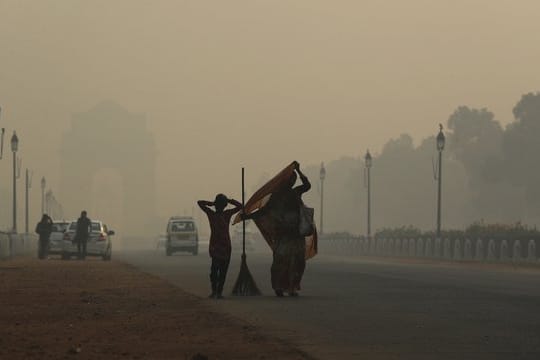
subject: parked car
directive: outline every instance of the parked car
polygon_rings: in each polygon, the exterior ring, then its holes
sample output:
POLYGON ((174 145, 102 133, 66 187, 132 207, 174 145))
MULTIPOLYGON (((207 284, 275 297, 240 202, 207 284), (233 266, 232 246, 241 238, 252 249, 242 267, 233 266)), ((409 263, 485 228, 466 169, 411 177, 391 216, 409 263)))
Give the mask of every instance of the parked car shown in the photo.
MULTIPOLYGON (((111 260, 112 252, 112 244, 111 237, 116 233, 113 231, 108 229, 107 225, 98 220, 92 220, 91 225, 91 232, 87 244, 87 256, 99 256, 106 261, 111 260)), ((63 238, 62 259, 68 259, 78 254, 77 244, 72 242, 76 233, 77 223, 76 221, 72 221, 65 233, 63 238)))
POLYGON ((166 234, 166 255, 169 256, 178 251, 183 251, 190 252, 194 255, 198 255, 198 232, 196 224, 192 217, 184 217, 176 216, 170 218, 167 225, 166 234))
POLYGON ((63 242, 64 234, 71 222, 63 221, 53 221, 52 231, 49 243, 49 249, 48 253, 54 255, 61 255, 63 251, 63 242))

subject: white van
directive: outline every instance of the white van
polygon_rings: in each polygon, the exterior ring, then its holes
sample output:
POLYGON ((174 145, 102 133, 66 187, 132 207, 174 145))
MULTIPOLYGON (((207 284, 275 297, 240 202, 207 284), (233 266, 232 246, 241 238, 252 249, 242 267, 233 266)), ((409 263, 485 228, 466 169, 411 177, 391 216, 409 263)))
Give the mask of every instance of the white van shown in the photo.
POLYGON ((178 251, 190 252, 194 255, 198 255, 198 232, 195 220, 191 217, 183 216, 174 216, 169 219, 166 231, 166 255, 169 256, 178 251))

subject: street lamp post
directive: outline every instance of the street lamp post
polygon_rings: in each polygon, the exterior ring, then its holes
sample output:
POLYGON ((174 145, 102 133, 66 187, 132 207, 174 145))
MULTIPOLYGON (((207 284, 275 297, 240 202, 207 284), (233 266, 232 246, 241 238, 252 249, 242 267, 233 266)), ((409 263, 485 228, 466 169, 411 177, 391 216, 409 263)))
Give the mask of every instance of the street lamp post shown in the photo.
POLYGON ((437 209, 437 238, 440 238, 441 234, 441 201, 442 179, 442 153, 444 149, 445 143, 445 137, 443 132, 443 128, 442 124, 439 124, 440 130, 436 138, 436 144, 437 150, 439 154, 438 165, 438 174, 437 178, 438 182, 438 186, 437 209))
MULTIPOLYGON (((3 157, 4 139, 5 132, 5 128, 1 128, 0 139, 0 159, 4 158, 3 157)), ((0 106, 0 116, 1 114, 2 109, 0 106)))
POLYGON ((17 231, 17 218, 16 191, 17 169, 17 161, 16 154, 18 150, 19 138, 18 140, 15 130, 11 139, 11 148, 13 155, 13 232, 16 233, 17 231))
POLYGON ((29 176, 29 171, 30 170, 26 169, 25 178, 25 228, 25 233, 29 234, 29 189, 31 188, 32 184, 32 178, 30 174, 29 176))
POLYGON ((324 202, 323 204, 324 198, 324 182, 326 175, 326 171, 324 165, 324 163, 321 163, 320 174, 321 187, 320 200, 320 233, 323 234, 323 218, 324 202))
POLYGON ((41 211, 42 215, 45 214, 45 195, 46 181, 45 177, 42 177, 41 182, 41 190, 42 194, 41 205, 41 211))
POLYGON ((58 212, 59 206, 59 204, 56 199, 52 190, 47 191, 46 200, 46 204, 47 202, 46 210, 48 215, 54 219, 57 219, 59 211, 58 212))
POLYGON ((51 216, 51 210, 52 190, 48 190, 46 193, 45 198, 45 210, 48 215, 51 216))
POLYGON ((364 160, 365 160, 366 177, 367 187, 367 236, 369 240, 371 236, 371 188, 370 173, 370 169, 372 165, 372 157, 369 151, 369 149, 366 153, 364 160))

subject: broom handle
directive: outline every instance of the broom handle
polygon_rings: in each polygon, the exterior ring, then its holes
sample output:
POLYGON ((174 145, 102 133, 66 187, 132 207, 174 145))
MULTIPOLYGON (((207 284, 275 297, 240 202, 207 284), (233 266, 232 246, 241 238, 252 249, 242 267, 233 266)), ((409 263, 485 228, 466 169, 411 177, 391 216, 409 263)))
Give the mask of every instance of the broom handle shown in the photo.
MULTIPOLYGON (((241 175, 242 183, 242 211, 244 211, 245 196, 245 192, 244 187, 245 189, 244 176, 244 167, 242 167, 242 177, 241 175)), ((245 257, 245 219, 243 219, 242 222, 242 228, 243 232, 242 233, 243 249, 242 256, 245 257)))

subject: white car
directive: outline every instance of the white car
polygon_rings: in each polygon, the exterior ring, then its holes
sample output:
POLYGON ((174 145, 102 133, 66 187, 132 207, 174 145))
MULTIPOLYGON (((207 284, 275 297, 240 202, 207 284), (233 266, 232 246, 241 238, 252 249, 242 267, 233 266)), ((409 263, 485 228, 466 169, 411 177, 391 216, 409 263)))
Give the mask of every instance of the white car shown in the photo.
POLYGON ((198 231, 194 219, 191 217, 184 217, 176 216, 170 218, 167 225, 166 253, 167 257, 178 251, 183 251, 190 252, 194 255, 198 255, 198 231))
MULTIPOLYGON (((111 260, 112 252, 112 245, 111 236, 115 235, 114 231, 108 229, 107 225, 98 220, 91 220, 91 232, 88 239, 86 252, 87 256, 97 256, 102 257, 102 259, 106 261, 111 260)), ((76 233, 77 221, 72 221, 64 235, 63 240, 62 259, 69 259, 73 256, 79 255, 78 254, 77 244, 73 242, 76 233)))
POLYGON ((70 224, 69 222, 63 221, 53 221, 52 232, 50 236, 49 249, 48 253, 54 255, 61 255, 63 251, 63 242, 64 234, 70 224))

